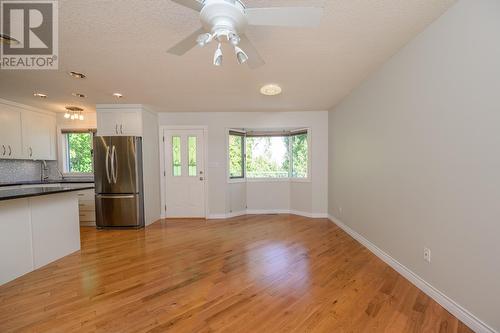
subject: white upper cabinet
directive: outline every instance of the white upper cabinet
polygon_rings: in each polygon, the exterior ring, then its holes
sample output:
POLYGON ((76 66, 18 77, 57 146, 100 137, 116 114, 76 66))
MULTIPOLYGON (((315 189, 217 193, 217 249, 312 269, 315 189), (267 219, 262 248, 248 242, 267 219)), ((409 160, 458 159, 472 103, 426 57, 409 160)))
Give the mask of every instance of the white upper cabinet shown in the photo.
POLYGON ((56 128, 55 119, 49 116, 32 112, 22 112, 22 128, 23 146, 24 158, 36 160, 55 160, 56 151, 55 146, 56 136, 55 138, 56 128))
POLYGON ((101 108, 97 105, 97 135, 102 136, 142 136, 142 108, 129 107, 125 108, 118 106, 114 108, 111 107, 101 108))
POLYGON ((0 159, 17 159, 56 160, 56 124, 55 115, 33 111, 26 107, 9 102, 0 100, 0 159))
POLYGON ((22 158, 21 119, 21 110, 4 104, 0 104, 0 159, 18 159, 22 158))

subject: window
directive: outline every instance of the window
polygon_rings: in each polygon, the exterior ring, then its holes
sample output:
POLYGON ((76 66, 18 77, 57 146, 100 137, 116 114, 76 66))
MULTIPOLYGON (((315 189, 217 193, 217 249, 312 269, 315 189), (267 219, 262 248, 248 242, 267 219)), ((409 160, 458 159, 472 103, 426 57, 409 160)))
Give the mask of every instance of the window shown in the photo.
POLYGON ((93 162, 92 151, 94 130, 64 130, 62 131, 64 146, 64 172, 68 174, 89 174, 93 172, 93 162))
POLYGON ((295 133, 290 136, 291 144, 291 161, 292 159, 291 168, 291 178, 308 178, 308 136, 307 132, 304 133, 295 133))
POLYGON ((231 179, 241 179, 245 177, 244 170, 244 133, 230 131, 229 136, 229 175, 231 179))
POLYGON ((246 152, 247 150, 246 162, 247 178, 288 178, 290 161, 289 154, 289 136, 260 136, 256 137, 246 137, 246 152))
POLYGON ((195 136, 189 136, 188 139, 188 175, 191 176, 197 176, 197 137, 195 136))
POLYGON ((181 140, 180 136, 173 136, 172 139, 172 175, 175 177, 180 177, 182 174, 181 153, 181 140))
POLYGON ((299 131, 248 131, 245 133, 241 133, 230 131, 229 138, 229 175, 231 179, 240 178, 257 179, 281 179, 294 178, 303 179, 308 178, 309 159, 308 130, 301 130, 299 131))

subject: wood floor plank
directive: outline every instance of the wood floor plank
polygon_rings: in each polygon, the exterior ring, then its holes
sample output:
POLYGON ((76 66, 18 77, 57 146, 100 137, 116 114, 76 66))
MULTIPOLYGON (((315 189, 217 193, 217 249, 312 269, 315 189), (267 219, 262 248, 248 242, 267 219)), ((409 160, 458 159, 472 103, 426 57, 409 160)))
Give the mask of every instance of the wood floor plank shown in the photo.
POLYGON ((471 330, 327 219, 312 219, 290 215, 261 215, 240 217, 223 221, 185 220, 162 220, 143 230, 98 230, 82 227, 82 250, 0 287, 0 332, 257 332, 471 332, 471 330))

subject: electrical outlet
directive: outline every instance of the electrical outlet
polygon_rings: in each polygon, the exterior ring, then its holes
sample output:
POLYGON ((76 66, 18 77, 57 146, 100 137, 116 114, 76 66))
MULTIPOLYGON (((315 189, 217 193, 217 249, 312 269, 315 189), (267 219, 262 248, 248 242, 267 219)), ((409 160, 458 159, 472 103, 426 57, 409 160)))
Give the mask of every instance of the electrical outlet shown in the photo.
POLYGON ((343 213, 343 211, 342 207, 339 207, 338 209, 339 213, 339 217, 342 217, 343 213))
POLYGON ((428 248, 424 248, 423 256, 425 261, 429 263, 431 263, 431 250, 428 248))

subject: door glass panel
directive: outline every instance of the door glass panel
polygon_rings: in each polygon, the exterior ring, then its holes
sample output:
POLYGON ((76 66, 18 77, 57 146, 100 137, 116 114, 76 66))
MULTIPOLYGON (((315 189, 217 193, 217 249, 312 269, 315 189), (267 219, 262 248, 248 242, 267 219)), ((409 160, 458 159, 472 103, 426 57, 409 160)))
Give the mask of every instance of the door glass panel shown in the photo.
POLYGON ((189 176, 197 176, 197 137, 195 136, 189 136, 188 139, 188 164, 189 170, 188 172, 189 176))
POLYGON ((181 140, 180 136, 173 136, 172 139, 172 174, 174 177, 178 177, 182 175, 181 154, 181 140))

